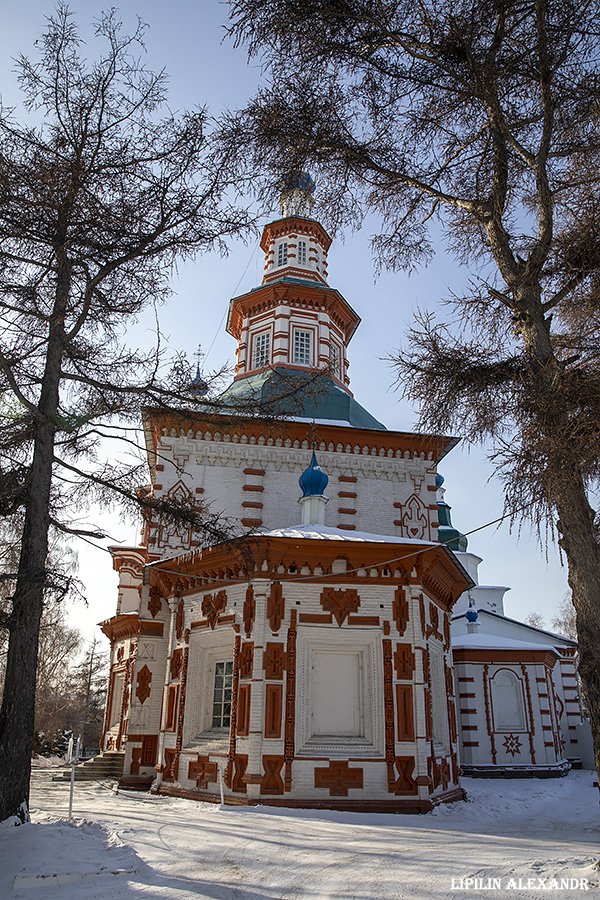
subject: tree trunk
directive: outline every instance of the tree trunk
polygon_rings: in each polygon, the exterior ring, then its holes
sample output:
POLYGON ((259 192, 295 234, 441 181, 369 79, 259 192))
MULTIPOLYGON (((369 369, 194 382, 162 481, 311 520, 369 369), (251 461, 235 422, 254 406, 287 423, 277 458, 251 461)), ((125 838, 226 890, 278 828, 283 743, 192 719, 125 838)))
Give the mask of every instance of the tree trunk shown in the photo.
POLYGON ((594 526, 594 513, 588 502, 584 486, 579 478, 572 477, 565 480, 564 486, 557 493, 556 506, 559 516, 559 525, 562 535, 560 543, 568 559, 568 581, 572 590, 573 602, 576 612, 579 649, 579 671, 586 704, 590 715, 596 767, 600 779, 600 552, 594 526))
POLYGON ((0 717, 0 821, 14 815, 25 821, 29 818, 29 786, 34 726, 36 678, 40 622, 43 608, 49 524, 49 509, 63 348, 65 310, 70 287, 70 264, 64 259, 57 280, 56 299, 50 322, 46 362, 40 396, 20 558, 13 603, 3 698, 0 717))
POLYGON ((520 328, 532 373, 532 379, 538 398, 537 405, 538 431, 552 442, 545 475, 545 489, 548 500, 557 510, 561 535, 560 544, 566 556, 568 565, 568 580, 576 613, 579 650, 579 672, 586 703, 590 716, 596 768, 600 785, 600 548, 595 526, 595 514, 589 503, 585 484, 578 469, 579 461, 568 445, 569 422, 568 415, 559 399, 562 395, 562 367, 556 358, 538 298, 540 292, 522 293, 527 313, 520 328))

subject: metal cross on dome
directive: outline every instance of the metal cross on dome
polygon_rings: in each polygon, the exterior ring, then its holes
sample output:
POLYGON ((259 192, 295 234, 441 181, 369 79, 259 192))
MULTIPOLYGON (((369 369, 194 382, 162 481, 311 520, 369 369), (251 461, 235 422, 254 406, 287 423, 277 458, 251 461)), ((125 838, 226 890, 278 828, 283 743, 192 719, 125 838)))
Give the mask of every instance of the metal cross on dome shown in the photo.
POLYGON ((318 443, 323 439, 323 435, 317 433, 316 428, 316 423, 314 418, 313 418, 311 427, 310 431, 306 433, 308 438, 310 434, 310 445, 312 450, 315 451, 318 447, 318 443))

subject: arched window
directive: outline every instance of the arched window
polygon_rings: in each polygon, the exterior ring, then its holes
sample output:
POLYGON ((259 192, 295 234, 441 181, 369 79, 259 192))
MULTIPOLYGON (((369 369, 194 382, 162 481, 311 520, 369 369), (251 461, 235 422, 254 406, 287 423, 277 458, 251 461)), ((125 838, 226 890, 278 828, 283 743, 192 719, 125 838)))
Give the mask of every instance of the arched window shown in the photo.
POLYGON ((510 669, 499 669, 490 681, 494 730, 498 732, 519 732, 526 731, 526 724, 522 685, 520 678, 510 669))

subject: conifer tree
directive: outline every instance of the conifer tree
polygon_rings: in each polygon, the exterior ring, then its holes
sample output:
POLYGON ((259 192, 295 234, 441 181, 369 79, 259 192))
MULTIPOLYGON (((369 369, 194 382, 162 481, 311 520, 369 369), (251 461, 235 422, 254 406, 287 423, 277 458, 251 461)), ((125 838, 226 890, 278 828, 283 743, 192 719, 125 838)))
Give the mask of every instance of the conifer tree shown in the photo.
POLYGON ((600 172, 599 3, 595 0, 409 0, 232 0, 230 34, 265 64, 266 84, 244 114, 229 120, 230 135, 247 140, 249 167, 279 172, 309 166, 319 177, 332 226, 359 221, 366 211, 378 215, 382 224, 373 244, 380 264, 407 270, 432 259, 431 222, 439 222, 448 245, 473 274, 469 290, 452 300, 448 317, 421 316, 396 362, 403 390, 419 405, 421 428, 451 429, 473 441, 491 441, 494 461, 505 484, 507 512, 530 517, 541 530, 556 534, 566 557, 577 621, 581 676, 591 717, 597 765, 600 772, 600 556, 595 495, 600 471, 600 172))
MULTIPOLYGON (((38 43, 39 61, 17 60, 29 123, 19 123, 8 108, 0 111, 0 514, 24 516, 18 563, 11 574, 10 604, 0 611, 0 626, 8 635, 3 699, 0 714, 0 821, 12 815, 27 819, 39 630, 45 595, 57 587, 47 563, 49 528, 68 534, 100 535, 98 529, 77 524, 94 490, 97 500, 116 495, 135 504, 137 478, 129 466, 105 462, 104 438, 118 424, 139 423, 141 403, 177 402, 176 385, 160 386, 161 355, 126 348, 126 327, 148 306, 161 301, 168 292, 168 280, 174 262, 211 248, 223 249, 223 240, 247 224, 247 215, 224 202, 224 194, 231 187, 227 165, 211 156, 207 114, 201 109, 176 115, 165 110, 165 75, 149 72, 142 63, 144 25, 140 24, 133 35, 124 35, 114 10, 98 18, 95 37, 103 49, 94 61, 85 60, 78 31, 66 6, 59 6, 38 43)), ((213 516, 192 507, 182 511, 198 530, 209 530, 212 541, 224 533, 213 516)), ((152 498, 141 499, 150 509, 152 498)))

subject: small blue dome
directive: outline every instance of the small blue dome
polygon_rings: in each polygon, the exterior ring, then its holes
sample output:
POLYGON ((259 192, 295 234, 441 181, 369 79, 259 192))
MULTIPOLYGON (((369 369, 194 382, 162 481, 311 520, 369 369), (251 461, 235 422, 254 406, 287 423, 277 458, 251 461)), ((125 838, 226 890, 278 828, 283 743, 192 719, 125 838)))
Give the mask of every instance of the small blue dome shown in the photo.
POLYGON ((438 473, 435 478, 435 487, 439 490, 442 486, 443 485, 445 480, 443 476, 442 475, 438 473))
POLYGON ((315 189, 315 183, 310 174, 303 172, 293 172, 282 179, 281 186, 283 191, 301 190, 313 193, 315 189))
POLYGON ((478 613, 477 609, 471 607, 466 610, 465 616, 469 623, 473 623, 477 621, 478 617, 478 613))
POLYGON ((199 366, 197 366, 196 374, 190 385, 190 391, 197 397, 203 397, 207 395, 208 391, 208 383, 201 377, 199 366))
POLYGON ((303 497, 310 496, 322 496, 325 489, 329 481, 328 477, 318 464, 314 450, 313 451, 312 458, 309 466, 302 474, 299 479, 299 483, 303 497))

